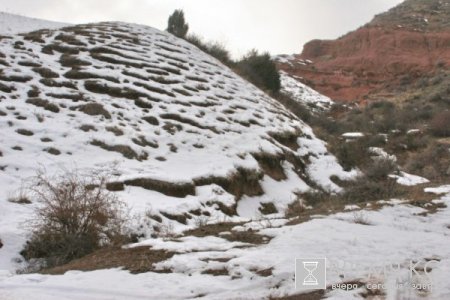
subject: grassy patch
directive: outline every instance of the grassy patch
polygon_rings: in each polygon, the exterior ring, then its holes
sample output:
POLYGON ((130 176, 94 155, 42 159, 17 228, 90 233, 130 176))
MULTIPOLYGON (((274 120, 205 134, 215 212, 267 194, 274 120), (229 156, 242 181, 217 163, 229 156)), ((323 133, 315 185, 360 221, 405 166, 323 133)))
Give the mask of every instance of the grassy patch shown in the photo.
POLYGON ((52 112, 57 113, 60 111, 59 107, 55 104, 51 103, 47 100, 39 98, 30 98, 25 102, 28 103, 52 112))
POLYGON ((120 136, 124 135, 124 133, 121 129, 116 126, 109 126, 105 127, 106 130, 113 133, 116 136, 120 136))
POLYGON ((236 199, 240 199, 243 195, 252 196, 261 196, 264 192, 259 182, 259 180, 263 178, 263 174, 256 170, 247 169, 243 168, 238 168, 235 172, 227 177, 216 177, 218 176, 203 177, 194 179, 195 184, 200 186, 203 185, 217 184, 231 194, 235 195, 236 199))
POLYGON ((32 69, 34 72, 38 73, 41 77, 46 78, 58 78, 59 76, 59 74, 55 72, 50 69, 42 67, 36 67, 32 69))
POLYGON ((257 160, 259 165, 264 172, 273 179, 278 181, 288 179, 285 173, 282 165, 283 161, 282 157, 267 153, 261 152, 263 153, 252 153, 253 157, 257 160))
POLYGON ((261 203, 261 205, 258 209, 263 215, 267 215, 271 214, 278 213, 278 211, 276 207, 273 202, 269 202, 267 203, 261 203))
POLYGON ((117 152, 121 154, 126 158, 140 160, 138 161, 146 160, 148 156, 148 154, 144 152, 143 153, 139 155, 130 147, 126 145, 109 145, 101 141, 97 140, 93 140, 92 142, 91 140, 91 145, 97 146, 105 150, 110 151, 117 152))
POLYGON ((31 131, 26 129, 17 129, 16 132, 22 135, 27 136, 32 136, 35 134, 31 131))
POLYGON ((190 183, 175 183, 147 178, 139 178, 137 179, 127 180, 124 182, 126 185, 142 187, 142 188, 150 190, 154 190, 169 196, 183 198, 189 195, 195 195, 195 188, 194 184, 190 183))
POLYGON ((88 115, 95 116, 99 115, 103 116, 107 119, 111 119, 111 114, 104 108, 102 104, 96 103, 86 103, 88 104, 81 105, 77 107, 78 110, 88 115))
POLYGON ((48 152, 48 153, 56 156, 61 154, 61 151, 53 147, 49 147, 49 148, 44 149, 44 151, 48 152))
POLYGON ((139 247, 127 249, 123 249, 119 247, 115 247, 113 248, 101 249, 86 256, 72 261, 67 264, 54 268, 41 270, 41 273, 54 275, 59 274, 63 274, 68 271, 72 270, 89 271, 97 270, 101 269, 118 268, 122 267, 134 274, 154 271, 153 264, 166 260, 172 257, 175 253, 162 250, 152 250, 148 247, 139 247))

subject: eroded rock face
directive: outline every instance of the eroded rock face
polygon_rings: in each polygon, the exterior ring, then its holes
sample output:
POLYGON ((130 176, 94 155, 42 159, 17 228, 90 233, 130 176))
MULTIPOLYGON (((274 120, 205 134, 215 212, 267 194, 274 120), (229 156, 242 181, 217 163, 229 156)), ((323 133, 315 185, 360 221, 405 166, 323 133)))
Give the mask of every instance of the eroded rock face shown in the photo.
POLYGON ((434 74, 438 70, 450 68, 450 0, 409 0, 386 13, 376 17, 372 22, 336 40, 314 40, 306 44, 301 54, 296 56, 289 62, 279 63, 279 67, 290 74, 303 78, 304 82, 325 95, 337 101, 361 101, 375 94, 379 95, 391 91, 393 86, 399 86, 413 82, 418 78, 434 74))

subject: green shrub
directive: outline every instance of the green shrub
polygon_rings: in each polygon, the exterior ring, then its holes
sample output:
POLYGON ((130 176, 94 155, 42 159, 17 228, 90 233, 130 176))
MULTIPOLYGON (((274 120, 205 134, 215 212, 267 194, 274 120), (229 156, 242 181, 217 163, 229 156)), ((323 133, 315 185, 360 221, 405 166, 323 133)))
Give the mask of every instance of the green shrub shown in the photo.
POLYGON ((183 38, 185 37, 188 31, 189 27, 187 23, 185 21, 184 14, 183 10, 178 9, 173 12, 173 14, 169 17, 168 21, 168 25, 167 30, 168 32, 173 34, 178 37, 183 38))
POLYGON ((251 50, 248 54, 243 57, 237 64, 238 72, 247 79, 254 84, 260 88, 266 90, 276 93, 280 90, 281 85, 280 80, 280 76, 278 72, 275 64, 268 53, 259 54, 257 50, 251 50))

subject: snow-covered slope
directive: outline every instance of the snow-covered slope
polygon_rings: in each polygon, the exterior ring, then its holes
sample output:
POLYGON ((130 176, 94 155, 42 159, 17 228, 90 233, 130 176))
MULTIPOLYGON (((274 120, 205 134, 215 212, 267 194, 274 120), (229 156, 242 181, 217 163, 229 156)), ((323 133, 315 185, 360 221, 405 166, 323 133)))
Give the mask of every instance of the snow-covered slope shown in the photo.
MULTIPOLYGON (((316 186, 335 191, 340 189, 329 178, 333 175, 344 178, 354 174, 344 172, 327 150, 324 143, 316 138, 309 127, 274 100, 192 45, 169 34, 148 27, 121 23, 101 23, 76 26, 54 31, 44 30, 0 40, 0 185, 5 188, 0 189, 0 237, 5 245, 0 252, 17 253, 26 239, 26 231, 18 225, 28 218, 33 205, 20 205, 6 201, 20 186, 23 180, 34 175, 38 168, 44 167, 49 174, 64 169, 113 168, 115 189, 120 197, 130 206, 133 214, 142 214, 146 211, 163 218, 158 224, 170 224, 175 231, 195 225, 198 212, 216 221, 226 218, 251 217, 258 215, 261 202, 273 202, 280 214, 297 193, 316 186)), ((11 266, 11 256, 1 254, 0 269, 11 266)))
MULTIPOLYGON (((89 272, 72 271, 56 276, 37 274, 9 276, 0 274, 0 295, 8 299, 144 299, 282 299, 289 295, 288 299, 318 299, 307 295, 292 296, 301 292, 294 289, 294 260, 303 257, 313 258, 328 257, 327 282, 328 290, 324 291, 323 299, 450 299, 448 276, 450 269, 450 249, 448 245, 448 233, 450 225, 450 193, 428 203, 442 207, 433 214, 423 208, 398 201, 389 201, 382 209, 372 209, 368 206, 360 210, 338 213, 326 217, 320 216, 304 223, 279 227, 283 220, 252 222, 232 229, 244 231, 253 228, 256 232, 272 237, 269 243, 254 247, 250 247, 218 237, 184 237, 170 240, 152 239, 133 246, 144 245, 177 253, 171 258, 155 265, 158 270, 170 270, 170 272, 151 272, 134 275, 125 270, 117 269, 98 270, 89 272), (431 270, 426 276, 420 271, 426 262, 431 270), (212 275, 214 270, 221 276, 212 275)), ((428 191, 449 192, 449 186, 428 191)))
POLYGON ((295 100, 306 105, 306 106, 311 108, 313 111, 329 109, 333 103, 331 99, 323 95, 299 81, 299 80, 291 76, 284 71, 280 71, 281 92, 287 94, 295 100))
POLYGON ((50 21, 22 16, 8 13, 0 12, 0 35, 9 35, 13 34, 33 31, 43 29, 55 29, 63 27, 68 25, 67 23, 63 23, 50 21))

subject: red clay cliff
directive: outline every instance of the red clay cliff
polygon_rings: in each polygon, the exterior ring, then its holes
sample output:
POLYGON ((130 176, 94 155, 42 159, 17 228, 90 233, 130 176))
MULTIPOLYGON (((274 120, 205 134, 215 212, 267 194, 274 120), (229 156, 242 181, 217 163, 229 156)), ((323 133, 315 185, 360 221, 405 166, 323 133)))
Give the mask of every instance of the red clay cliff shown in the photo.
POLYGON ((372 22, 336 40, 314 40, 306 44, 301 54, 296 56, 288 63, 279 63, 279 68, 292 75, 300 77, 302 81, 334 100, 344 102, 361 101, 389 93, 391 87, 413 81, 424 76, 428 76, 441 69, 448 69, 450 65, 450 0, 408 0, 384 14, 375 17, 372 22))

